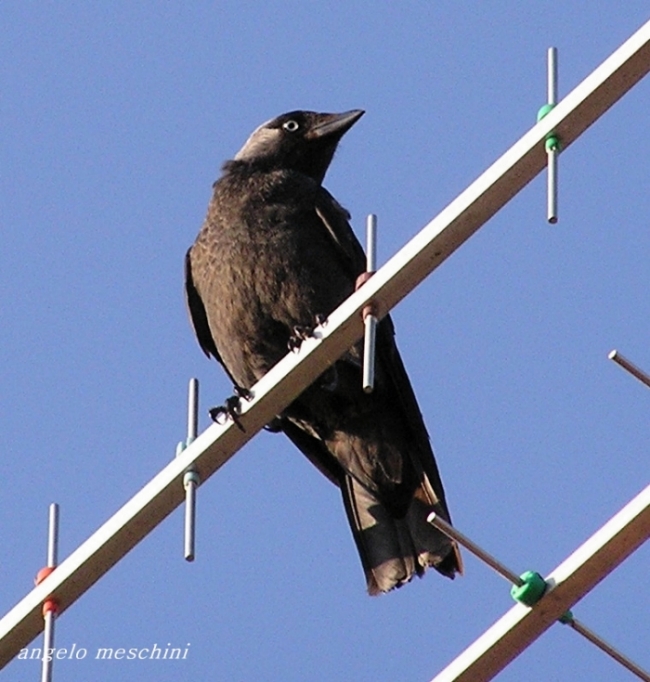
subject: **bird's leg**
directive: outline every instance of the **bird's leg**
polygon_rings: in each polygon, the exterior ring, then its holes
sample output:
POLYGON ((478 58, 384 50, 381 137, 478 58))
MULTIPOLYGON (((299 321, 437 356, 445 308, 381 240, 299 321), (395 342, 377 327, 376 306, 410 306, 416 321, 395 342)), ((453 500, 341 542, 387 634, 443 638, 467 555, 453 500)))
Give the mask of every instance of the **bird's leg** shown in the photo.
POLYGON ((223 405, 214 407, 209 410, 209 415, 214 422, 223 425, 229 417, 237 426, 242 431, 246 431, 238 418, 241 413, 241 400, 252 400, 253 395, 249 389, 236 385, 234 387, 235 395, 228 397, 223 405))
POLYGON ((315 328, 320 325, 323 326, 327 323, 327 317, 321 313, 317 313, 314 317, 314 322, 313 326, 305 326, 297 325, 293 327, 293 333, 289 338, 287 345, 291 352, 298 352, 303 341, 313 336, 315 328))
POLYGON ((253 393, 248 389, 235 383, 233 387, 234 394, 239 398, 243 399, 250 402, 253 398, 253 393))
POLYGON ((299 350, 302 343, 307 338, 311 335, 310 331, 308 327, 300 326, 293 326, 293 334, 290 336, 287 344, 290 351, 295 352, 299 350))
POLYGON ((318 313, 314 316, 315 326, 326 326, 327 322, 327 316, 321 313, 318 313))

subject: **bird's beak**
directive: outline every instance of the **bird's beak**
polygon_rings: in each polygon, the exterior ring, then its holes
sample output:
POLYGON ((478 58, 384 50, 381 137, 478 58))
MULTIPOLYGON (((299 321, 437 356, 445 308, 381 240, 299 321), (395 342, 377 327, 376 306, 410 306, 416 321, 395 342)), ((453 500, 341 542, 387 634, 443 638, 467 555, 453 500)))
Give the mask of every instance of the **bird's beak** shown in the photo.
POLYGON ((305 136, 308 139, 317 139, 329 136, 334 136, 339 138, 352 127, 355 122, 360 119, 365 112, 364 110, 352 110, 347 112, 339 114, 326 114, 322 115, 322 120, 311 128, 305 136))

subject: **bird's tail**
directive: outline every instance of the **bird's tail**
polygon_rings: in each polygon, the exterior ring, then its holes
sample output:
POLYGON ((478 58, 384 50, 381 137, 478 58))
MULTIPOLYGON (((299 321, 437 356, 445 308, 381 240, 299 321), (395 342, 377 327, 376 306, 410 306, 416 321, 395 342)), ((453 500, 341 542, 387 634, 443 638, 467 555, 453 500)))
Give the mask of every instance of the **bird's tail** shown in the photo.
POLYGON ((369 595, 375 595, 389 591, 410 581, 414 575, 422 576, 427 567, 433 567, 444 575, 453 579, 456 573, 462 573, 462 564, 457 545, 426 521, 427 517, 432 510, 446 519, 448 515, 439 503, 431 504, 430 488, 426 479, 415 492, 405 517, 397 518, 380 502, 376 496, 350 475, 346 475, 341 487, 344 503, 366 576, 369 595))

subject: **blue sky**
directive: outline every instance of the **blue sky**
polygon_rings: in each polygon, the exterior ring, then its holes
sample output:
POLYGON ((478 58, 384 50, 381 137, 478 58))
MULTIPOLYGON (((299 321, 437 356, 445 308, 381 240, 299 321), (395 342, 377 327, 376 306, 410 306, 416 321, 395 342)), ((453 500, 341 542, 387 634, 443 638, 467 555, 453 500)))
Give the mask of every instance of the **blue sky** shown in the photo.
MULTIPOLYGON (((182 261, 203 220, 213 181, 255 126, 273 116, 299 107, 332 112, 364 107, 368 113, 345 138, 324 184, 351 212, 359 235, 367 212, 379 214, 379 261, 385 261, 528 129, 545 97, 545 49, 559 48, 560 95, 564 95, 648 19, 647 2, 351 2, 37 2, 7 0, 0 6, 0 230, 0 420, 5 454, 0 461, 0 611, 6 612, 28 591, 45 558, 47 505, 61 504, 61 558, 65 557, 168 462, 185 431, 186 380, 197 375, 202 385, 202 429, 208 425, 206 410, 231 392, 217 364, 206 361, 193 337, 184 311, 182 261)), ((549 572, 647 484, 650 393, 606 358, 614 346, 650 371, 648 276, 650 201, 649 81, 643 81, 561 157, 560 224, 546 225, 544 179, 532 183, 394 311, 399 343, 430 431, 455 524, 515 569, 549 572)), ((177 511, 59 619, 56 645, 88 648, 87 660, 56 662, 55 679, 88 680, 429 680, 511 606, 507 584, 466 554, 466 576, 451 583, 433 574, 381 599, 369 598, 338 493, 283 437, 261 433, 199 490, 198 561, 188 566, 182 559, 182 514, 177 511), (97 647, 150 647, 191 645, 186 661, 92 661, 97 647)), ((650 599, 644 589, 649 555, 645 546, 574 608, 575 615, 646 667, 650 599)), ((498 680, 627 679, 631 676, 566 628, 555 626, 499 676, 498 680)), ((10 682, 38 677, 36 662, 13 661, 2 674, 10 682)))

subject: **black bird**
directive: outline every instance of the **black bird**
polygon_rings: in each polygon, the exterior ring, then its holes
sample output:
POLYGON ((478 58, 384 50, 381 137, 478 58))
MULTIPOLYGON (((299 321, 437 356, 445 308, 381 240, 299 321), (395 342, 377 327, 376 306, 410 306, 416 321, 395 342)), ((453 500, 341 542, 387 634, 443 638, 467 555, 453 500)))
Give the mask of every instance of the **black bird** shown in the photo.
MULTIPOLYGON (((296 110, 273 119, 257 128, 234 158, 223 165, 223 175, 216 183, 205 221, 185 260, 186 292, 191 321, 202 350, 222 363, 239 396, 244 394, 297 343, 354 291, 359 276, 365 269, 364 252, 348 223, 349 215, 321 184, 341 137, 365 112, 356 109, 339 115, 296 110)), ((275 419, 270 430, 283 431, 322 473, 341 488, 345 508, 365 571, 369 593, 374 595, 400 586, 432 566, 451 579, 462 568, 457 546, 425 521, 430 510, 449 520, 443 488, 421 413, 397 349, 391 317, 384 318, 378 326, 375 391, 368 395, 362 390, 362 342, 355 345, 275 419)))

